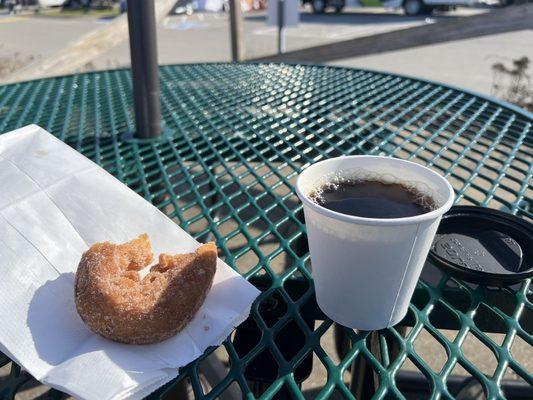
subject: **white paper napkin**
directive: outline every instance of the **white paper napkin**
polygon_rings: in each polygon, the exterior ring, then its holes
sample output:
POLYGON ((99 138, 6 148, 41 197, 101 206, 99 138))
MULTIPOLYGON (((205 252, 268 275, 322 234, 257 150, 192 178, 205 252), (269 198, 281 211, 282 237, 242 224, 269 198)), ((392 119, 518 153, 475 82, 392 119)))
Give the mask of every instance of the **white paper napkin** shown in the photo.
POLYGON ((74 276, 81 255, 92 244, 100 241, 125 242, 145 232, 150 236, 155 255, 164 252, 171 254, 192 251, 200 244, 157 209, 94 163, 36 125, 31 125, 0 136, 0 349, 42 382, 80 398, 101 399, 142 398, 176 376, 178 367, 184 366, 202 354, 207 347, 219 344, 248 316, 251 304, 260 292, 219 259, 213 286, 204 304, 195 317, 181 333, 159 344, 140 346, 115 343, 92 333, 84 324, 76 312, 73 295, 74 276))

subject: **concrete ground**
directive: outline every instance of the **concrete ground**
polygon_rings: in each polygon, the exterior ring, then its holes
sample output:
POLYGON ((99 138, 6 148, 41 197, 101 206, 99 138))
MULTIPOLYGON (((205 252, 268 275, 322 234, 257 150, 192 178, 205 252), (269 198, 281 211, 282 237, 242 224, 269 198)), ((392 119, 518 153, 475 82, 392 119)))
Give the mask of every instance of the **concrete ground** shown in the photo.
MULTIPOLYGON (((416 76, 450 84, 487 94, 492 94, 493 76, 492 65, 497 62, 509 63, 514 59, 526 56, 533 60, 533 30, 521 30, 499 34, 454 41, 428 46, 413 46, 402 50, 339 60, 329 63, 335 65, 373 69, 416 76)), ((408 17, 397 11, 349 8, 342 14, 315 15, 306 10, 302 13, 299 27, 285 29, 287 51, 382 33, 466 16, 486 11, 477 9, 460 9, 456 11, 437 14, 431 17, 408 17)), ((0 80, 10 71, 19 66, 50 55, 110 20, 92 16, 73 18, 25 15, 15 17, 0 14, 0 80)), ((159 60, 161 64, 167 64, 214 61, 230 61, 229 24, 227 13, 197 13, 191 16, 179 15, 166 17, 158 27, 159 60)), ((277 28, 266 26, 264 12, 245 13, 244 36, 246 58, 251 59, 276 53, 277 28)), ((98 56, 81 69, 88 70, 116 68, 129 65, 129 43, 125 41, 112 49, 98 56)))
MULTIPOLYGON (((533 58, 533 49, 528 44, 533 40, 533 31, 521 31, 423 47, 417 47, 365 57, 337 60, 331 64, 376 69, 418 76, 457 85, 485 93, 491 93, 492 77, 491 65, 495 62, 512 59, 527 55, 533 58)), ((339 15, 334 14, 316 15, 304 10, 299 27, 286 29, 287 51, 371 35, 471 15, 485 10, 461 9, 453 12, 441 13, 431 17, 407 17, 398 12, 379 9, 361 9, 351 8, 339 15)), ((0 64, 8 64, 11 68, 50 55, 110 20, 90 16, 75 18, 24 15, 15 17, 0 14, 0 64)), ((169 16, 158 27, 159 61, 163 64, 230 60, 228 16, 223 13, 198 13, 191 16, 169 16)), ((245 14, 244 35, 247 59, 276 53, 276 28, 266 26, 264 11, 245 14)), ((126 41, 111 50, 98 56, 83 69, 88 70, 114 68, 129 65, 129 46, 126 41)), ((0 81, 2 73, 0 65, 0 81)))
POLYGON ((494 74, 491 67, 496 63, 501 62, 510 66, 511 61, 526 56, 533 61, 533 30, 519 30, 521 31, 510 32, 470 39, 455 41, 427 46, 415 47, 399 51, 393 51, 375 55, 340 60, 330 63, 335 65, 373 69, 419 77, 449 84, 486 94, 492 94, 494 74))
POLYGON ((90 31, 99 27, 102 21, 96 18, 59 18, 40 16, 34 16, 30 14, 17 16, 11 16, 2 11, 0 15, 0 79, 16 68, 51 55, 90 31))
MULTIPOLYGON (((429 19, 422 17, 407 17, 395 12, 386 12, 382 9, 372 9, 362 12, 355 9, 351 9, 341 14, 315 15, 307 11, 302 12, 300 26, 285 29, 287 51, 380 33, 435 22, 441 19, 452 18, 480 11, 476 10, 463 10, 445 14, 429 19)), ((158 30, 159 57, 162 64, 210 61, 230 61, 229 26, 228 15, 223 13, 198 13, 191 16, 170 16, 161 23, 158 30)), ((245 57, 249 59, 276 53, 277 28, 266 26, 264 11, 245 14, 244 27, 245 57)), ((111 63, 122 65, 129 63, 129 50, 127 42, 98 58, 93 62, 97 68, 111 63)))

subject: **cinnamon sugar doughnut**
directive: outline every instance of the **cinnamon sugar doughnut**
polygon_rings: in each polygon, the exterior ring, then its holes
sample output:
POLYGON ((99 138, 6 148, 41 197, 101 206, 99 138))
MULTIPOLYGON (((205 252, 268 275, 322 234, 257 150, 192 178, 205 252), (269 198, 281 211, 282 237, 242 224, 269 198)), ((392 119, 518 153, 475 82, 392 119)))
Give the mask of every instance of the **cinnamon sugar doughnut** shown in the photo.
POLYGON ((133 344, 147 344, 162 341, 178 333, 192 318, 203 303, 212 283, 216 268, 217 250, 214 243, 204 244, 193 253, 172 255, 161 254, 157 265, 153 266, 145 277, 141 279, 138 272, 149 264, 154 258, 148 236, 144 234, 125 244, 97 243, 84 253, 77 270, 75 284, 75 301, 77 310, 82 319, 92 331, 114 341, 133 344))

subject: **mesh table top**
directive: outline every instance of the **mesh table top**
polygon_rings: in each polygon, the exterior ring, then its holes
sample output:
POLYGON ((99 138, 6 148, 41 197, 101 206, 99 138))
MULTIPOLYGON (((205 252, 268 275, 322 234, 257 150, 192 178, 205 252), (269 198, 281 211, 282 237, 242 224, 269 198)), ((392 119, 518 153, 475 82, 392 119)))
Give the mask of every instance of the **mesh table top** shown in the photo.
MULTIPOLYGON (((322 345, 325 334, 333 324, 322 316, 315 306, 301 206, 292 188, 299 171, 318 160, 345 154, 391 155, 424 164, 445 175, 454 187, 458 204, 481 205, 510 212, 526 219, 532 219, 532 115, 513 106, 447 86, 389 74, 343 68, 270 64, 200 64, 161 67, 161 96, 165 135, 158 141, 129 140, 126 134, 134 130, 130 71, 121 70, 75 75, 0 86, 0 133, 35 122, 87 156, 149 200, 199 240, 215 239, 227 263, 264 290, 253 307, 249 326, 256 333, 243 347, 233 335, 224 342, 222 351, 229 359, 229 373, 217 384, 206 388, 197 372, 205 356, 184 368, 178 380, 189 379, 196 397, 215 398, 236 385, 246 398, 280 396, 281 390, 294 398, 304 398, 299 384, 307 378, 303 366, 312 354, 315 368, 326 369, 327 377, 316 398, 327 398, 335 391, 345 398, 354 398, 344 378, 354 359, 363 358, 378 377, 374 398, 406 398, 396 379, 404 363, 411 363, 422 373, 433 398, 454 398, 448 380, 461 367, 484 388, 488 398, 502 398, 501 379, 511 370, 519 379, 533 385, 533 374, 513 352, 516 340, 533 346, 533 306, 529 292, 530 280, 508 289, 496 290, 470 285, 435 271, 420 281, 404 324, 410 326, 406 332, 398 328, 385 329, 376 336, 380 351, 373 351, 370 332, 342 331, 350 346, 339 357, 322 345), (483 371, 461 348, 467 340, 474 340, 495 359, 493 371, 483 371), (424 335, 447 354, 440 366, 417 353, 416 343, 424 335), (274 365, 258 392, 251 380, 258 362, 274 365), (287 346, 287 337, 295 332, 300 339, 287 346), (489 332, 500 332, 500 341, 489 332)), ((11 398, 26 388, 31 378, 0 352, 0 365, 10 370, 10 376, 0 379, 0 397, 11 398)), ((151 395, 156 399, 170 393, 177 382, 172 382, 151 395)), ((60 392, 50 391, 50 397, 61 397, 60 392)))

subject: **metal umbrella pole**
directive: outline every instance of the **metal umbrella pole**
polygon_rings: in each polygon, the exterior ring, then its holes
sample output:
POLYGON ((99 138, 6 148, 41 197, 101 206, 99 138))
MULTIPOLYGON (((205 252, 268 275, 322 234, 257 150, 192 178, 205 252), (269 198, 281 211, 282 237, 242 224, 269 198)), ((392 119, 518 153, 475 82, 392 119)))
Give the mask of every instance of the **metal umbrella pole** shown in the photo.
POLYGON ((285 51, 285 39, 284 35, 285 15, 285 0, 278 0, 278 16, 277 14, 278 20, 278 54, 283 54, 285 51))
POLYGON ((156 23, 155 19, 154 0, 127 0, 127 6, 130 46, 130 51, 136 125, 135 138, 152 138, 160 136, 162 131, 159 75, 157 55, 156 23))
POLYGON ((236 62, 243 61, 245 57, 244 53, 243 32, 243 28, 241 7, 240 0, 229 0, 230 12, 230 31, 231 43, 232 61, 236 62))

